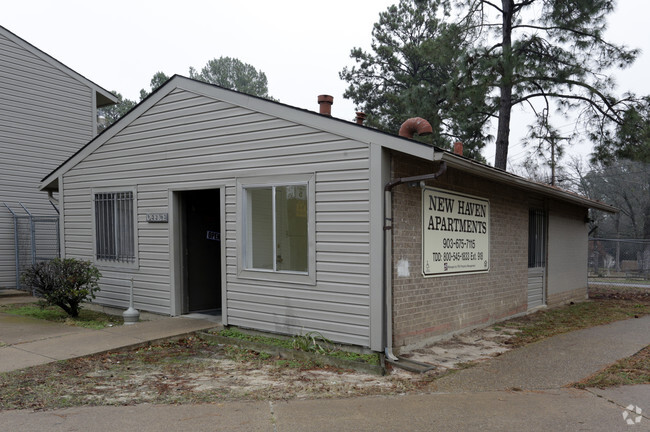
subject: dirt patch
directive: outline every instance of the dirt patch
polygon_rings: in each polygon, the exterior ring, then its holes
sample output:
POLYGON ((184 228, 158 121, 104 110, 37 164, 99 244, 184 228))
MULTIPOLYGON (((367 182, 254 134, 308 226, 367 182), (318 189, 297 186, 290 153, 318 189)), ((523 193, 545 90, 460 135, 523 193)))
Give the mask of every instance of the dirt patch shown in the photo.
POLYGON ((312 363, 289 361, 230 346, 209 343, 195 336, 178 341, 136 349, 113 352, 39 366, 0 375, 0 409, 44 409, 83 405, 126 405, 144 403, 193 403, 226 400, 270 400, 304 398, 319 398, 402 393, 419 387, 422 376, 379 377, 312 363))
POLYGON ((518 329, 506 328, 494 326, 456 335, 450 339, 441 341, 401 354, 401 356, 417 361, 436 365, 438 372, 465 367, 467 364, 497 356, 511 349, 512 345, 508 343, 519 331, 518 329))

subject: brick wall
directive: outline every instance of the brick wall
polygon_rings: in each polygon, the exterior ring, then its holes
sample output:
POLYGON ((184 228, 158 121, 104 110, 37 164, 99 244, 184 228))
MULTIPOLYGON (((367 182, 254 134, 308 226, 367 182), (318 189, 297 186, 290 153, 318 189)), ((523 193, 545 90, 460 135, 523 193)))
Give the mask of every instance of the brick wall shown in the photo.
MULTIPOLYGON (((421 230, 421 188, 404 185, 393 188, 393 322, 394 346, 418 345, 438 336, 465 328, 490 323, 518 313, 525 312, 527 307, 528 197, 524 192, 449 168, 443 176, 433 181, 426 182, 428 186, 477 196, 490 201, 490 269, 489 273, 423 278, 421 266, 422 235, 421 230)), ((439 169, 436 164, 396 153, 392 158, 392 178, 432 173, 439 169)))

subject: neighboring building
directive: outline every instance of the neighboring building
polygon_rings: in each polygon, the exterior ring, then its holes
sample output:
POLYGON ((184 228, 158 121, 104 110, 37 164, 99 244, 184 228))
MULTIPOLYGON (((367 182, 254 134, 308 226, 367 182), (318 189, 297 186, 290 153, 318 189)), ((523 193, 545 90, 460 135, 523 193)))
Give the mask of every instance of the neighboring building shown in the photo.
POLYGON ((556 188, 532 182, 425 144, 319 114, 175 76, 41 182, 41 190, 58 192, 61 198, 64 256, 94 260, 102 273, 98 304, 127 308, 131 283, 137 309, 171 315, 221 308, 224 324, 282 333, 317 331, 337 342, 363 346, 379 351, 391 346, 416 345, 453 331, 499 320, 541 305, 586 298, 587 208, 614 211, 610 207, 556 188))
POLYGON ((16 263, 13 216, 3 203, 22 215, 26 214, 19 202, 35 215, 57 215, 45 194, 38 191, 39 180, 72 155, 97 134, 97 108, 117 102, 113 95, 80 75, 4 28, 0 26, 0 288, 16 288, 16 263))

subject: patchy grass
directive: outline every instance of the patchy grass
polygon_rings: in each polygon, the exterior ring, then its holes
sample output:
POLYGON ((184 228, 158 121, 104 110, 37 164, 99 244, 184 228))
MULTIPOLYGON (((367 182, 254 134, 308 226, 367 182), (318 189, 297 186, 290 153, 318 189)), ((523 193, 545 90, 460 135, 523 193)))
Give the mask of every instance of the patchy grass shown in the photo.
POLYGON ((601 371, 573 385, 575 387, 583 389, 589 387, 603 388, 615 386, 642 384, 650 384, 650 346, 647 346, 631 357, 620 360, 601 371))
POLYGON ((15 304, 13 305, 4 305, 0 310, 5 313, 14 315, 23 316, 55 322, 63 323, 68 325, 93 329, 100 329, 111 326, 122 325, 123 321, 122 317, 103 313, 86 309, 82 309, 78 317, 76 318, 69 317, 63 310, 55 306, 44 306, 37 304, 15 304))
POLYGON ((650 302, 641 302, 621 300, 595 300, 571 304, 551 309, 541 310, 532 314, 506 321, 500 324, 500 327, 519 330, 507 343, 516 347, 521 346, 563 333, 605 324, 620 320, 643 316, 650 313, 650 302))
POLYGON ((260 343, 285 349, 319 353, 319 354, 346 360, 366 363, 377 366, 380 362, 379 356, 375 353, 363 354, 337 349, 336 345, 325 339, 321 336, 317 337, 309 333, 305 335, 298 335, 291 338, 278 338, 254 334, 245 333, 235 328, 231 328, 221 330, 216 333, 220 336, 247 341, 260 343))
POLYGON ((293 349, 293 347, 291 339, 283 338, 278 338, 255 334, 245 333, 235 328, 229 328, 227 329, 223 329, 215 333, 220 336, 247 341, 260 343, 289 349, 293 349))
POLYGON ((347 371, 330 366, 295 360, 287 360, 233 346, 211 343, 196 337, 190 337, 178 341, 112 352, 58 362, 0 374, 0 410, 13 409, 50 409, 86 405, 128 405, 144 403, 170 403, 175 404, 209 402, 232 400, 276 400, 311 397, 345 397, 361 395, 390 394, 413 390, 416 385, 408 380, 381 378, 347 371))

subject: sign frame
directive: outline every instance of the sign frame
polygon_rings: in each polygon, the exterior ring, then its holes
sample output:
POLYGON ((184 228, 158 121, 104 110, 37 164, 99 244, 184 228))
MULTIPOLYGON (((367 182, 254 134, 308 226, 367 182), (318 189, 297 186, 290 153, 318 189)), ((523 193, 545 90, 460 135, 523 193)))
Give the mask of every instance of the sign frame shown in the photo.
POLYGON ((443 276, 489 273, 491 264, 490 257, 491 241, 490 200, 482 197, 426 186, 422 190, 422 246, 421 250, 422 258, 422 275, 426 278, 443 276))

